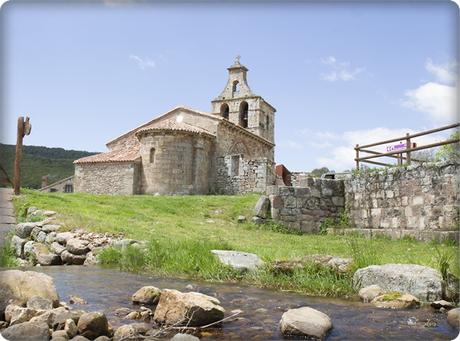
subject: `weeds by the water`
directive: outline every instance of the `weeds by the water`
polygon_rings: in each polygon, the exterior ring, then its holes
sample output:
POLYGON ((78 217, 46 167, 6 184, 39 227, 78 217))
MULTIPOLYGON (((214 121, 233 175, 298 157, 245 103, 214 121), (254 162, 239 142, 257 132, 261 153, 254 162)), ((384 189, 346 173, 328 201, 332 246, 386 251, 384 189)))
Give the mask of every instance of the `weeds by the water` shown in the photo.
POLYGON ((350 250, 351 255, 353 259, 353 268, 354 270, 372 265, 381 264, 381 260, 378 256, 374 241, 375 240, 370 239, 366 239, 360 238, 356 236, 350 236, 348 240, 347 239, 347 244, 350 250))

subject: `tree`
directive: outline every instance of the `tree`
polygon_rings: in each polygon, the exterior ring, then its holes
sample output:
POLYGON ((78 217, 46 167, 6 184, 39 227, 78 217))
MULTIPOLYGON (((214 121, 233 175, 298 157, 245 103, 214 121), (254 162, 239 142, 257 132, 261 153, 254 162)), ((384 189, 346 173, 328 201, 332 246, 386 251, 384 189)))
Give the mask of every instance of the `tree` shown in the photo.
POLYGON ((323 174, 331 172, 327 167, 321 167, 323 168, 319 168, 313 169, 310 173, 310 175, 313 177, 318 177, 318 178, 322 176, 323 174))
MULTIPOLYGON (((459 143, 457 142, 458 143, 454 143, 441 146, 435 155, 435 160, 438 161, 449 161, 460 162, 460 152, 459 143)), ((455 139, 459 139, 460 137, 460 131, 455 131, 449 138, 449 140, 455 139)))

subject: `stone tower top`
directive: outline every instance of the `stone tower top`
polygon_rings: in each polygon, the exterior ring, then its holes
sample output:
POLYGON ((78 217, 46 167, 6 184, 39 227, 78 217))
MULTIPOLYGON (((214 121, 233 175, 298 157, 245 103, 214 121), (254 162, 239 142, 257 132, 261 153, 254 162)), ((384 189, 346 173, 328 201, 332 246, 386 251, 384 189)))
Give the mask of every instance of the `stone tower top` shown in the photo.
POLYGON ((229 74, 227 83, 223 91, 212 102, 212 113, 220 116, 270 141, 274 143, 274 114, 276 110, 260 96, 253 93, 248 84, 247 77, 248 68, 241 64, 240 60, 241 56, 237 56, 233 64, 227 68, 229 74))

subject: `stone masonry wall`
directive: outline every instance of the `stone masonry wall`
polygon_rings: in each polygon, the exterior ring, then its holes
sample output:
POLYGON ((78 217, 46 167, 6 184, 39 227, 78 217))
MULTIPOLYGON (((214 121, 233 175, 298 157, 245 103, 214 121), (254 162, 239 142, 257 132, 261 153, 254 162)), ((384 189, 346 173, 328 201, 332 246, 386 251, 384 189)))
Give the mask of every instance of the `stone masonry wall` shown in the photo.
POLYGON ((239 168, 238 175, 232 175, 232 155, 224 157, 217 157, 216 193, 227 194, 240 194, 252 192, 257 193, 265 193, 268 186, 273 185, 275 180, 274 167, 273 162, 267 159, 253 160, 247 160, 239 157, 239 168))
POLYGON ((383 234, 396 238, 410 236, 420 240, 443 239, 458 239, 459 213, 458 207, 459 201, 458 195, 459 185, 458 177, 459 171, 459 164, 427 164, 410 166, 406 169, 402 168, 392 168, 375 172, 363 172, 345 181, 345 196, 346 206, 352 225, 363 234, 372 235, 383 234))
POLYGON ((301 231, 305 233, 319 233, 322 222, 327 218, 337 218, 344 209, 344 185, 342 181, 328 179, 308 178, 307 187, 289 187, 285 186, 276 188, 273 194, 269 195, 271 206, 271 214, 273 219, 293 229, 301 231))
POLYGON ((459 164, 437 164, 412 165, 406 168, 392 168, 357 173, 344 180, 336 180, 307 178, 302 180, 306 187, 278 187, 270 194, 272 218, 293 228, 307 233, 318 232, 324 218, 335 218, 344 209, 350 220, 350 228, 331 229, 331 233, 352 233, 357 232, 368 236, 385 235, 395 238, 408 236, 421 240, 441 240, 450 239, 459 241, 459 229, 459 164))
POLYGON ((76 164, 75 165, 74 192, 84 192, 98 194, 121 194, 126 195, 131 194, 135 194, 137 189, 135 185, 139 170, 139 166, 137 163, 125 162, 110 163, 76 164))

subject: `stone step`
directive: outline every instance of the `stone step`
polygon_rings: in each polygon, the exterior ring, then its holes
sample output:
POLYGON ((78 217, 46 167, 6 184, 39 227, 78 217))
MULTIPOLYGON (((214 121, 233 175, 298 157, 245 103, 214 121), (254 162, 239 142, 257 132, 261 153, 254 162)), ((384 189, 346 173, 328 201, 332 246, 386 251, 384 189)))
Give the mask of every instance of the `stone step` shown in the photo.
POLYGON ((10 216, 0 215, 0 225, 7 224, 15 224, 16 222, 16 220, 14 216, 10 216))
POLYGON ((10 216, 14 217, 14 210, 11 208, 6 208, 0 207, 0 216, 10 216))

